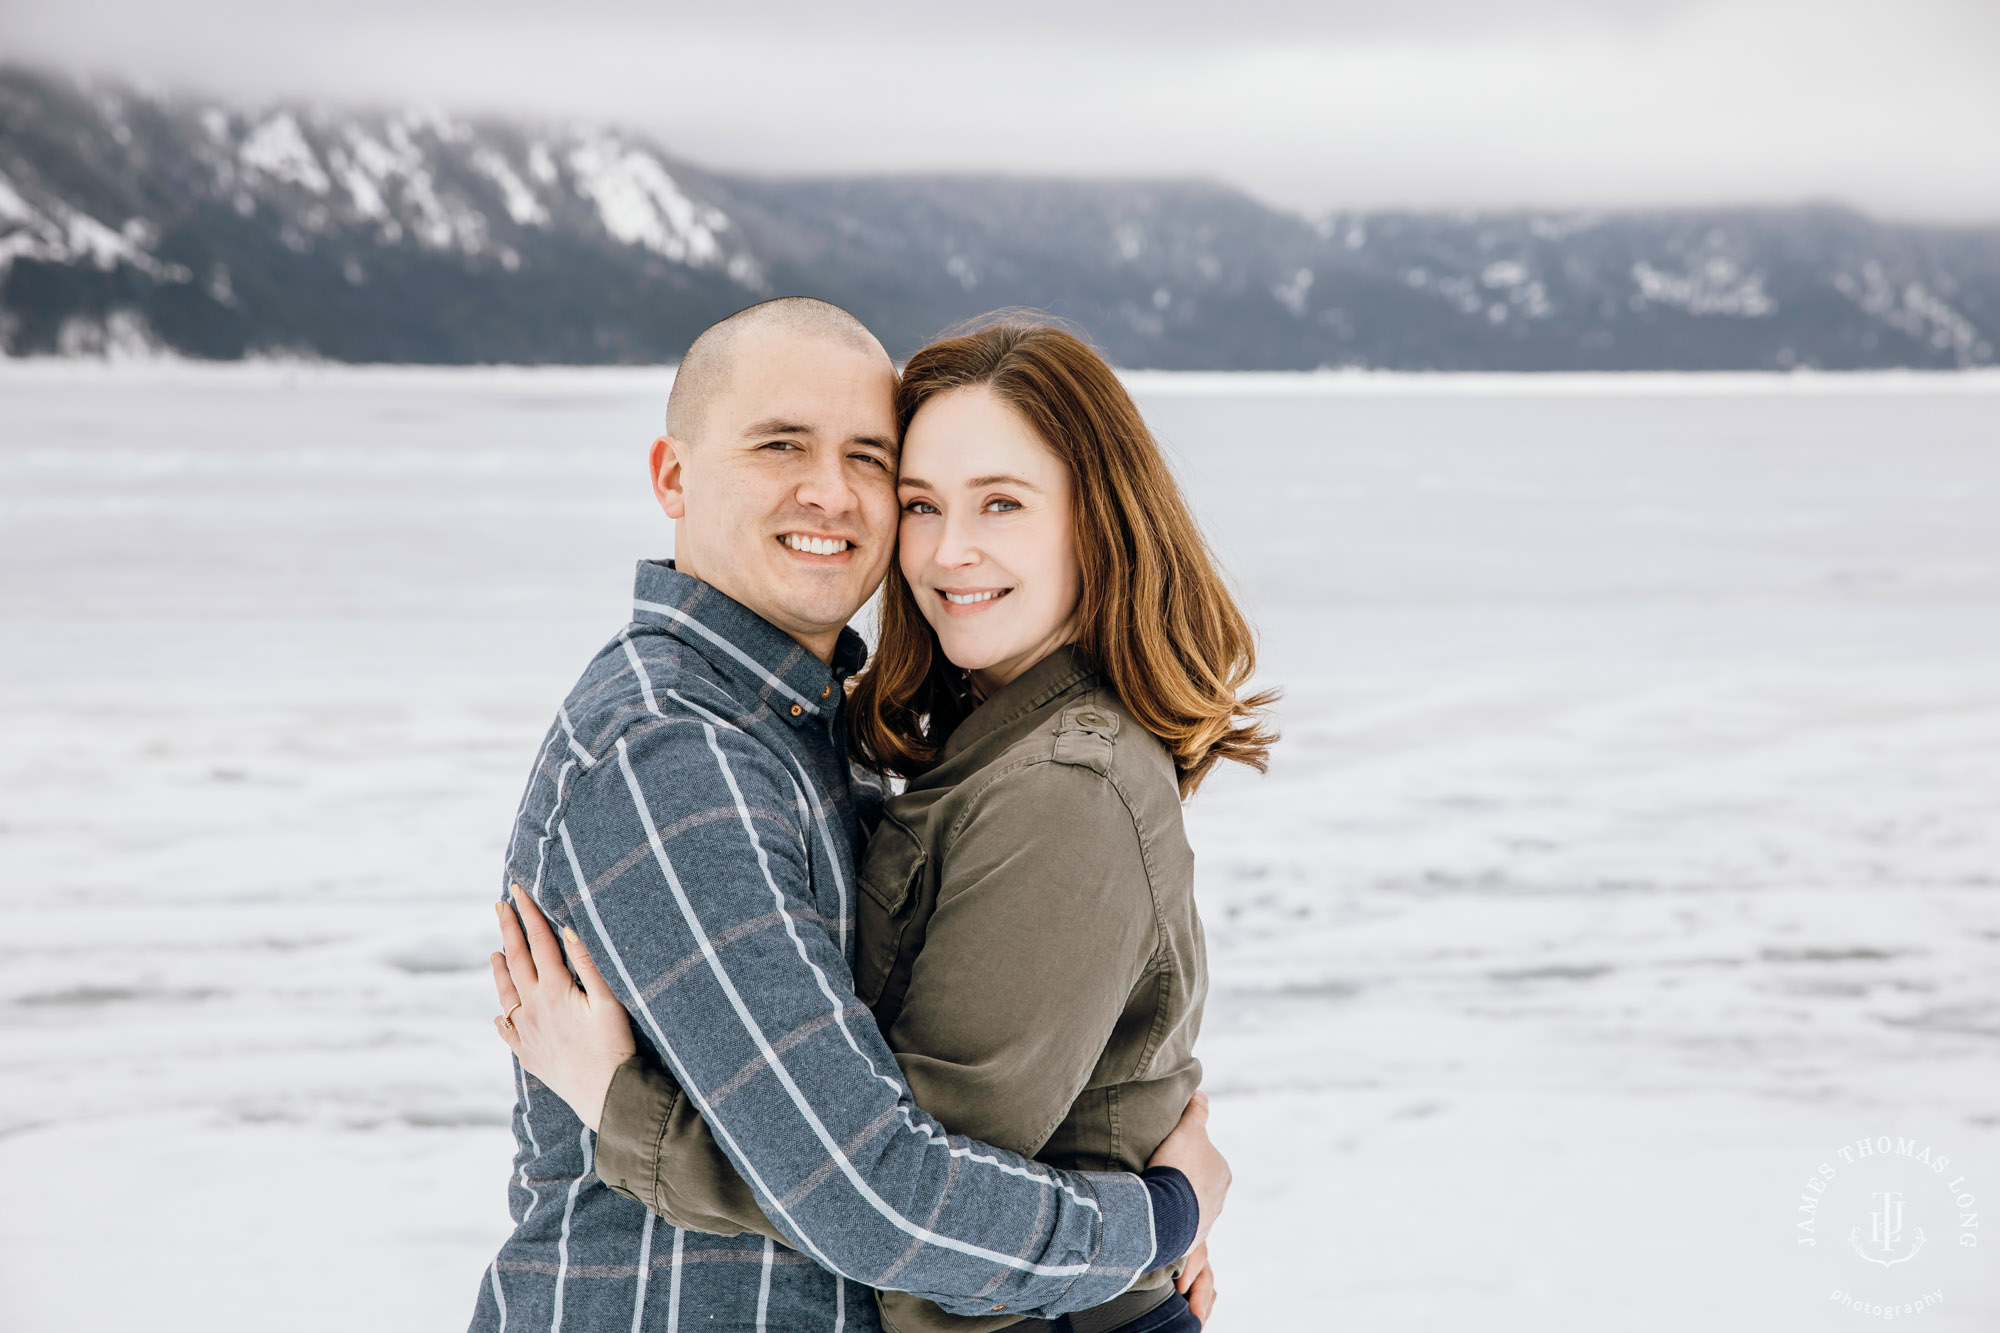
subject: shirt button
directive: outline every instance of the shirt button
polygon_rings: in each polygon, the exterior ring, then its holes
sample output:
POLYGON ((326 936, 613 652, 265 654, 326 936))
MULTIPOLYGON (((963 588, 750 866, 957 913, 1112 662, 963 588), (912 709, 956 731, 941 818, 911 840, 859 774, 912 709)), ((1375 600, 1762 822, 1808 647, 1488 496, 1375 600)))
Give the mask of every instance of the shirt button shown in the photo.
POLYGON ((801 716, 803 710, 801 705, 794 704, 790 708, 790 714, 795 717, 801 716))

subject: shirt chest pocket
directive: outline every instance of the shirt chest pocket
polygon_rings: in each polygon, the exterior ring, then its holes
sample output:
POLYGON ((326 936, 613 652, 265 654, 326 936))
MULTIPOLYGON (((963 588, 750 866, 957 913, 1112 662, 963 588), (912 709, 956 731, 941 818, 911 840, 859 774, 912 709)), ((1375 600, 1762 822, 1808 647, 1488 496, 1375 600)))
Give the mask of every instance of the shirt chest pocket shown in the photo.
POLYGON ((875 1010, 892 976, 900 971, 905 979, 895 990, 906 990, 908 965, 898 966, 906 935, 922 898, 928 856, 918 837, 893 816, 884 816, 868 846, 859 878, 856 931, 855 978, 858 998, 875 1010))

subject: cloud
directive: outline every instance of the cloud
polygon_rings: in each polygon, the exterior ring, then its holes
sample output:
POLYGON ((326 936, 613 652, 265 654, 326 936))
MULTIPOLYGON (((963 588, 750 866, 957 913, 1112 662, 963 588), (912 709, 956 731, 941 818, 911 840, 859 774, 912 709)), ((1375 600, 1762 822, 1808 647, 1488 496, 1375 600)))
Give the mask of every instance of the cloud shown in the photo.
POLYGON ((357 0, 339 5, 211 0, 15 0, 0 23, 0 45, 20 55, 255 98, 299 96, 622 121, 654 130, 677 153, 721 167, 783 173, 954 169, 1215 176, 1297 208, 1558 206, 1842 200, 1895 216, 2000 220, 2000 7, 1982 0, 1738 0, 1728 4, 1581 0, 1213 3, 1028 0, 979 9, 902 1, 859 8, 806 3, 695 7, 585 0, 558 7, 513 0, 357 0))

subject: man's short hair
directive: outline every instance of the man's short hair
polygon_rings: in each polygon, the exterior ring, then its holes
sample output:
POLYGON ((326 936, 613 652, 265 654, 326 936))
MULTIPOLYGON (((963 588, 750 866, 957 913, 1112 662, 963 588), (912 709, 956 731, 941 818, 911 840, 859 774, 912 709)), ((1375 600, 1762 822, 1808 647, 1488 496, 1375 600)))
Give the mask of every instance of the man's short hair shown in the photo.
POLYGON ((666 433, 687 443, 700 431, 711 403, 731 382, 736 347, 746 332, 769 329, 827 338, 889 359, 881 344, 859 319, 841 307, 814 298, 793 296, 773 299, 747 307, 711 325, 696 338, 682 358, 671 389, 666 412, 666 433))

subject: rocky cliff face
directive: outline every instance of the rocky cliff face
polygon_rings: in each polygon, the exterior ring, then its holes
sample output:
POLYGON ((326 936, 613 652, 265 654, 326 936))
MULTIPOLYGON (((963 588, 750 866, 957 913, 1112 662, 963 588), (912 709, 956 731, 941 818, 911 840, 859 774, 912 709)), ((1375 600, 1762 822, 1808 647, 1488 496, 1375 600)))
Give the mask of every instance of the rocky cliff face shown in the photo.
POLYGON ((1832 208, 1590 214, 1287 214, 1212 183, 929 177, 785 180, 725 174, 678 161, 645 136, 614 129, 301 106, 236 107, 14 68, 0 68, 0 346, 11 355, 169 351, 206 358, 285 353, 354 361, 652 362, 671 359, 713 318, 772 294, 809 293, 847 305, 902 355, 950 323, 998 306, 1033 306, 1077 321, 1122 365, 1161 368, 1633 369, 1950 368, 1995 364, 2000 337, 2000 227, 1949 229, 1885 224, 1832 208))

